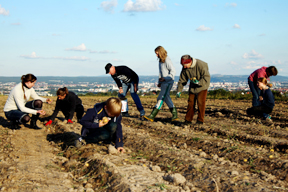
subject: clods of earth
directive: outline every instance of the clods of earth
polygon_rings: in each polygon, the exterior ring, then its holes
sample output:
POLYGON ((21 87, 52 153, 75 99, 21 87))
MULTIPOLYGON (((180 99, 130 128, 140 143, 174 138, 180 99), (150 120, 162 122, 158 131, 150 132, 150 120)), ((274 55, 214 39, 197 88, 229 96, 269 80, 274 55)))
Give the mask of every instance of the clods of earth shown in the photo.
MULTIPOLYGON (((44 126, 55 107, 56 96, 52 105, 45 104, 43 108, 48 115, 41 117, 37 124, 41 129, 37 131, 21 124, 20 129, 11 129, 10 122, 6 119, 3 110, 0 115, 0 191, 67 191, 71 192, 116 191, 145 191, 149 192, 156 191, 190 192, 211 191, 288 191, 288 139, 288 123, 287 119, 288 107, 288 102, 277 102, 272 115, 272 122, 246 115, 246 109, 251 106, 251 101, 223 100, 207 100, 206 107, 205 122, 202 126, 194 124, 198 114, 196 112, 193 122, 189 125, 183 124, 187 106, 187 98, 172 99, 178 110, 179 122, 170 122, 171 113, 165 104, 153 122, 141 120, 132 98, 128 96, 129 110, 129 116, 122 119, 125 154, 119 154, 113 145, 101 143, 85 145, 79 148, 74 147, 74 141, 80 136, 81 126, 76 120, 75 115, 73 124, 67 124, 61 112, 58 114, 58 118, 48 127, 44 126)), ((81 97, 85 111, 96 103, 105 101, 109 97, 98 97, 81 97)), ((151 112, 156 101, 156 97, 140 97, 147 115, 151 112)), ((3 95, 0 99, 0 104, 3 109, 7 97, 3 95)))

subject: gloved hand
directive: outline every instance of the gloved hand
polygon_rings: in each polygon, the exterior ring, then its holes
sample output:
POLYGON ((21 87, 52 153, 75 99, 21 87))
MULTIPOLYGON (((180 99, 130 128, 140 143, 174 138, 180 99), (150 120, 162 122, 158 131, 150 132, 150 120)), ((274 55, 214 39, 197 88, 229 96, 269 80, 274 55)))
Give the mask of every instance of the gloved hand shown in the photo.
POLYGON ((67 124, 73 124, 73 121, 70 119, 68 119, 67 122, 67 124))
POLYGON ((47 126, 52 124, 52 120, 50 120, 44 125, 47 126))
POLYGON ((199 84, 199 81, 194 77, 192 81, 194 84, 199 84))
POLYGON ((176 97, 176 98, 180 98, 181 96, 181 92, 177 92, 176 97))

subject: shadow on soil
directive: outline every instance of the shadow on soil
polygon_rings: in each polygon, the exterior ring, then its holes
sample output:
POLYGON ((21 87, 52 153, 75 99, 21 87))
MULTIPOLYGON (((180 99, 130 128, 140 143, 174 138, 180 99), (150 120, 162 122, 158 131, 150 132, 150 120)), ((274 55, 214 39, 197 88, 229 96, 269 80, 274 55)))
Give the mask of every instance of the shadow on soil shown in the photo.
POLYGON ((58 144, 62 149, 63 150, 67 149, 70 146, 74 146, 74 141, 80 137, 80 135, 74 132, 63 132, 65 133, 48 134, 46 138, 49 142, 52 141, 56 144, 58 144))
POLYGON ((4 118, 0 116, 0 125, 1 125, 6 128, 11 128, 11 122, 4 118))

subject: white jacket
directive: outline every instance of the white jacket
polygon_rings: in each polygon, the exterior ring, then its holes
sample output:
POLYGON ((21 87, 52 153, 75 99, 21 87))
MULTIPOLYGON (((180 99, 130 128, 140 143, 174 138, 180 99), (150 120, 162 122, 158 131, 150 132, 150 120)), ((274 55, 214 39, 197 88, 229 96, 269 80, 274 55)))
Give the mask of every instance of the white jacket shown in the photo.
POLYGON ((36 115, 37 114, 37 110, 32 109, 25 107, 25 105, 29 100, 31 96, 34 100, 37 99, 41 100, 42 102, 46 102, 47 99, 42 97, 38 96, 33 88, 28 89, 27 87, 23 86, 25 93, 26 99, 24 99, 24 93, 22 87, 22 83, 19 83, 12 89, 9 95, 5 105, 4 108, 4 112, 7 112, 13 110, 19 110, 23 112, 36 115))

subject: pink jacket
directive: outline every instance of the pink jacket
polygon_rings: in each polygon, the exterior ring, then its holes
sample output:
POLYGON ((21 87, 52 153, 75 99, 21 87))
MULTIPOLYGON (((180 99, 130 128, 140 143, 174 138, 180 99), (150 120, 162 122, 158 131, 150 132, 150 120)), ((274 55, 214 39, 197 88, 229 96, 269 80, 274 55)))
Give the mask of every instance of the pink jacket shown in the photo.
POLYGON ((256 70, 251 74, 250 75, 248 78, 249 79, 253 82, 256 83, 258 79, 259 78, 264 77, 268 80, 266 81, 270 81, 270 80, 266 72, 267 67, 264 66, 256 70))

